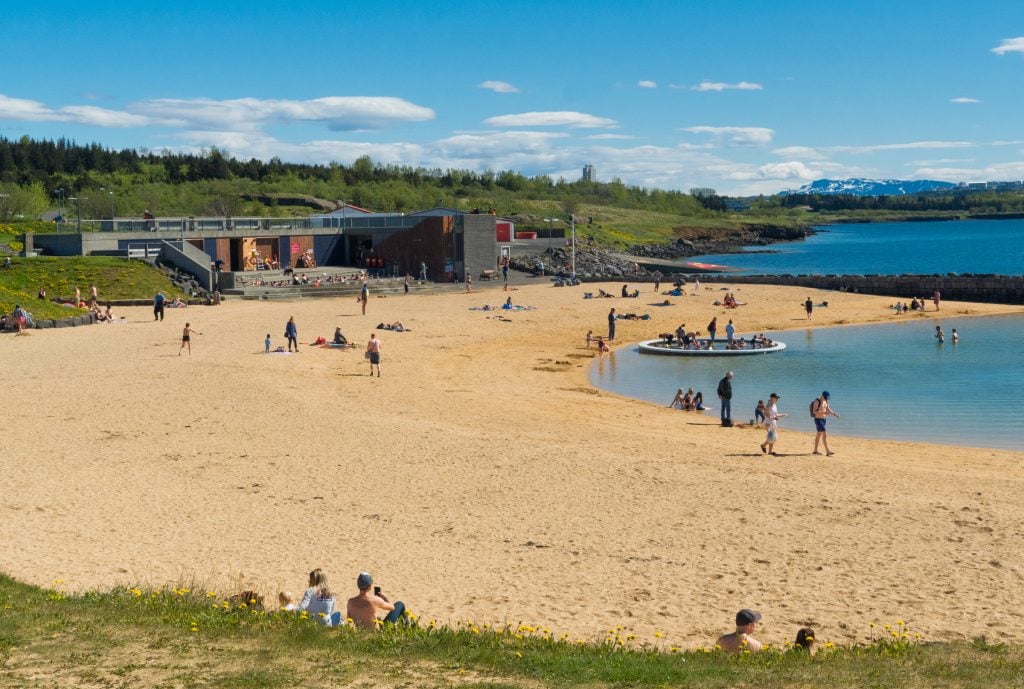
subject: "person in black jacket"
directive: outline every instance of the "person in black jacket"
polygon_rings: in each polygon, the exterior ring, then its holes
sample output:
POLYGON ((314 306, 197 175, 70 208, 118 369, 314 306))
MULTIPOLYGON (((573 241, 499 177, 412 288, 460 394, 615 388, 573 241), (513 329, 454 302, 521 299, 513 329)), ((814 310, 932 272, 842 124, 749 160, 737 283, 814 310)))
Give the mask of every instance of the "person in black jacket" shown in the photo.
POLYGON ((721 413, 720 417, 722 426, 731 426, 731 408, 733 372, 729 371, 720 381, 718 385, 717 392, 718 396, 721 401, 721 413))

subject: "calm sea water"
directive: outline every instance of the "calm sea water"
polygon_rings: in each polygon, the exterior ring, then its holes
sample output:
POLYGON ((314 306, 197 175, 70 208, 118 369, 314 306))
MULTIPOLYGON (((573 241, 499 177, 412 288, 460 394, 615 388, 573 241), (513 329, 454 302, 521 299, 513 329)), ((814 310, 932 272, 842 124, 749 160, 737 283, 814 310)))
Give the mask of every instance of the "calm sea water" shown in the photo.
POLYGON ((730 369, 734 372, 733 420, 745 422, 752 418, 756 402, 774 392, 780 393, 779 411, 791 415, 781 422, 782 429, 814 430, 807 405, 824 390, 830 391, 832 404, 842 418, 829 420, 830 434, 1024 450, 1024 316, 916 320, 876 325, 785 331, 770 335, 788 345, 787 351, 767 355, 723 358, 678 357, 640 354, 634 345, 594 362, 590 379, 595 386, 627 396, 667 405, 678 387, 701 390, 713 411, 704 413, 718 419, 717 381, 730 369), (941 324, 946 334, 946 344, 938 344, 933 336, 935 324, 941 324), (955 346, 950 341, 950 331, 956 327, 962 340, 955 346))
POLYGON ((1012 275, 1024 275, 1024 220, 1003 220, 995 221, 968 220, 945 222, 912 222, 833 225, 820 228, 819 233, 801 241, 745 248, 746 253, 702 256, 690 260, 733 266, 742 269, 744 274, 902 274, 989 273, 1012 275))

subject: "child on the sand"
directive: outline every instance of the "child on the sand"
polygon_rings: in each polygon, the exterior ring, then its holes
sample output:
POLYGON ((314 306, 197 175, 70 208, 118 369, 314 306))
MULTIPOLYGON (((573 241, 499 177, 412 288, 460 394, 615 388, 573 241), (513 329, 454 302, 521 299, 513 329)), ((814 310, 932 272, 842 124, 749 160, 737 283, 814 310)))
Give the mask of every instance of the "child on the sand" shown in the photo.
POLYGON ((264 344, 265 346, 265 353, 268 354, 271 352, 272 343, 270 334, 268 333, 266 336, 264 344))

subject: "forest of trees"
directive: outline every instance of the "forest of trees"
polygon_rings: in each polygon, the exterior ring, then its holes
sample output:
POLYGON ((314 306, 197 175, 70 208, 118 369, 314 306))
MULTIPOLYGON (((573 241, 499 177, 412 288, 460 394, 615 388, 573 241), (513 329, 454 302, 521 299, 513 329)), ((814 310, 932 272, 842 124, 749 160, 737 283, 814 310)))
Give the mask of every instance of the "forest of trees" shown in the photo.
POLYGON ((1024 194, 1009 192, 955 190, 957 191, 932 192, 913 195, 891 196, 820 195, 816 194, 791 194, 774 198, 775 202, 787 208, 807 206, 814 211, 836 212, 849 211, 880 211, 903 212, 944 211, 967 213, 1015 213, 1024 212, 1024 194))
POLYGON ((0 219, 15 212, 13 196, 32 197, 34 203, 19 202, 17 212, 35 212, 37 206, 52 207, 62 199, 74 197, 82 206, 83 217, 109 217, 113 205, 116 215, 136 215, 144 209, 160 215, 195 214, 265 214, 268 210, 259 203, 243 201, 241 194, 270 193, 305 194, 328 200, 342 200, 378 211, 403 211, 431 207, 436 204, 493 207, 504 213, 515 212, 522 200, 556 200, 569 212, 582 203, 596 204, 680 214, 698 214, 707 210, 690 195, 682 192, 629 186, 616 179, 606 183, 554 180, 546 176, 528 177, 513 171, 476 171, 375 164, 368 156, 357 159, 352 165, 285 163, 278 159, 240 161, 214 148, 198 154, 107 149, 97 144, 80 145, 66 139, 36 140, 24 137, 16 141, 0 138, 0 193, 8 192, 7 203, 0 206, 0 219))

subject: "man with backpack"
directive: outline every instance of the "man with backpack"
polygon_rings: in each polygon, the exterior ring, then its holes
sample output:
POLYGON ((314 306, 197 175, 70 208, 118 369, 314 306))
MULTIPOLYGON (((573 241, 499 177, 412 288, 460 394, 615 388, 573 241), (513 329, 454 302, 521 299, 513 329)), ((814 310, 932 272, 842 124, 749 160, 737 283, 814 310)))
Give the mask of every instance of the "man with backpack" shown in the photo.
POLYGON ((810 405, 810 413, 816 428, 816 432, 814 444, 813 454, 820 455, 819 447, 819 443, 823 444, 827 456, 831 456, 835 454, 830 450, 827 442, 826 421, 829 415, 837 417, 841 416, 831 408, 829 403, 830 395, 828 391, 823 391, 820 397, 816 398, 810 405))
POLYGON ((717 388, 717 392, 718 396, 721 401, 721 413, 720 411, 721 425, 724 427, 732 427, 731 412, 732 384, 733 372, 729 371, 720 381, 717 388))

